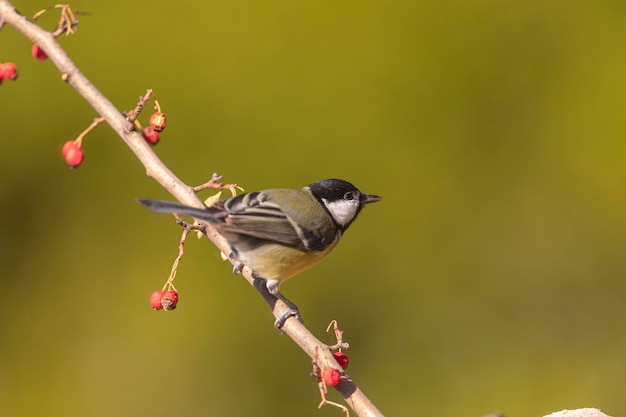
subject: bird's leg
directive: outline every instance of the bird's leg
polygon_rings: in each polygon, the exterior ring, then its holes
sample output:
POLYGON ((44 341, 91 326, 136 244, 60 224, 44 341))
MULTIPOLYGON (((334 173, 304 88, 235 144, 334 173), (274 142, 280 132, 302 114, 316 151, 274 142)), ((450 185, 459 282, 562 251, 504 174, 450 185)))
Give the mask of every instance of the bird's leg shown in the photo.
POLYGON ((236 259, 236 257, 235 252, 231 250, 231 251, 228 256, 229 259, 233 260, 237 261, 236 262, 233 267, 233 274, 240 275, 241 275, 244 265, 236 259))
POLYGON ((292 316, 296 317, 299 321, 303 323, 303 321, 298 308, 295 304, 286 298, 279 290, 280 282, 277 280, 266 280, 266 287, 270 294, 274 295, 278 299, 287 305, 288 309, 276 318, 274 325, 275 328, 281 329, 287 319, 292 316))
POLYGON ((297 318, 303 324, 303 320, 296 305, 285 297, 282 293, 278 292, 275 294, 275 296, 282 301, 288 306, 288 309, 286 310, 275 320, 274 325, 275 328, 281 329, 285 322, 288 318, 293 316, 297 318))

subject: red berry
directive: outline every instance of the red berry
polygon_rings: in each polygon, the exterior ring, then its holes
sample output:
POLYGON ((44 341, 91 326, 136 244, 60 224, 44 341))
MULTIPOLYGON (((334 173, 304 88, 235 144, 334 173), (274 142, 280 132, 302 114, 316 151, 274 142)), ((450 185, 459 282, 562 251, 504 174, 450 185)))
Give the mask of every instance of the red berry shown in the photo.
POLYGON ((158 132, 160 132, 164 130, 167 124, 167 122, 165 114, 161 112, 156 112, 151 115, 150 120, 150 124, 153 129, 158 132))
POLYGON ((175 309, 177 305, 178 299, 178 295, 177 291, 173 290, 170 290, 165 292, 163 297, 161 301, 162 303, 163 309, 167 311, 175 309))
POLYGON ((17 67, 14 63, 10 62, 6 62, 2 64, 0 64, 0 79, 4 78, 12 80, 16 79, 18 75, 18 71, 17 67))
POLYGON ((326 368, 322 373, 322 378, 326 385, 333 386, 333 387, 338 385, 341 381, 341 373, 337 369, 331 368, 326 368))
POLYGON ((72 148, 76 147, 76 142, 74 141, 68 141, 66 142, 65 142, 62 148, 62 153, 64 157, 72 148))
POLYGON ((62 154, 67 164, 74 168, 79 166, 83 161, 84 157, 84 153, 78 144, 74 141, 67 141, 63 146, 62 150, 62 154))
POLYGON ((152 126, 144 128, 142 134, 144 138, 150 145, 154 145, 158 143, 159 139, 160 139, 159 134, 152 126))
POLYGON ((153 292, 150 298, 150 304, 154 310, 159 310, 163 309, 162 300, 164 296, 165 292, 166 291, 159 290, 161 291, 157 291, 153 292))
POLYGON ((340 352, 334 352, 333 355, 335 359, 338 363, 344 370, 347 369, 349 363, 349 359, 348 358, 344 353, 340 352))
POLYGON ((34 44, 31 50, 32 56, 39 60, 45 60, 49 57, 47 55, 41 48, 38 44, 34 44))

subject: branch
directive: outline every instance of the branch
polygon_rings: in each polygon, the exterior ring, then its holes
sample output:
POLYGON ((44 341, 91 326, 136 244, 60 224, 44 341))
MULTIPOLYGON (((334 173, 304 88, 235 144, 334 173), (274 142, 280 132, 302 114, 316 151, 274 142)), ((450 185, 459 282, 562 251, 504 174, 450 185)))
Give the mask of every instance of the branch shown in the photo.
MULTIPOLYGON (((0 22, 13 27, 24 36, 40 46, 61 73, 61 80, 67 83, 83 97, 126 144, 146 169, 146 174, 155 180, 175 198, 183 204, 200 208, 204 207, 201 201, 192 188, 177 178, 157 156, 145 141, 140 133, 135 131, 133 125, 79 70, 56 40, 54 34, 42 29, 20 13, 6 0, 0 0, 0 22)), ((375 417, 383 415, 338 365, 328 347, 314 336, 302 323, 295 319, 286 320, 282 329, 310 358, 316 357, 321 368, 331 367, 340 370, 343 375, 342 381, 336 388, 358 416, 375 417)), ((278 300, 267 291, 264 285, 256 285, 250 270, 246 267, 242 272, 246 280, 255 287, 277 318, 289 308, 282 301, 278 300)), ((226 242, 211 226, 207 225, 206 234, 222 253, 229 253, 229 248, 226 242)))

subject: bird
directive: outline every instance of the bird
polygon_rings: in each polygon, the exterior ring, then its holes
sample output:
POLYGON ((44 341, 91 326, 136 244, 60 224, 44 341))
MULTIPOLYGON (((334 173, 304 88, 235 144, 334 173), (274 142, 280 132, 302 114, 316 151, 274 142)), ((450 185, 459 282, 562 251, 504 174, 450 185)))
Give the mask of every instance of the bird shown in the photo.
POLYGON ((275 320, 274 326, 280 329, 289 316, 295 316, 301 320, 298 308, 279 291, 283 282, 314 265, 334 249, 343 235, 365 206, 381 200, 378 195, 364 193, 348 181, 331 178, 315 182, 299 189, 277 188, 245 193, 220 201, 206 208, 195 208, 175 202, 147 199, 137 199, 140 204, 157 213, 172 213, 189 216, 212 225, 218 233, 224 237, 230 248, 229 256, 235 263, 233 270, 236 274, 245 266, 249 267, 254 278, 263 280, 266 288, 270 294, 283 301, 289 308, 275 320))

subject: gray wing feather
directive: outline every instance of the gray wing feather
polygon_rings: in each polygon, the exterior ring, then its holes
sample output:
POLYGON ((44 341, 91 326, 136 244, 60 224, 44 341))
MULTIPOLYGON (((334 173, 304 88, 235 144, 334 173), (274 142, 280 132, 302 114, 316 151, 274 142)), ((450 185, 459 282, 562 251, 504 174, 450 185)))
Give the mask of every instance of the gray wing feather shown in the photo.
POLYGON ((284 213, 278 205, 267 200, 267 196, 261 192, 252 192, 234 197, 225 201, 221 201, 210 207, 202 209, 187 206, 179 203, 157 200, 149 200, 139 199, 138 202, 156 213, 175 213, 189 216, 212 223, 219 231, 225 234, 243 235, 278 243, 303 250, 312 251, 322 250, 326 244, 317 240, 312 232, 300 226, 284 213))
POLYGON ((261 192, 253 192, 235 197, 226 201, 225 209, 229 214, 217 228, 226 232, 250 236, 279 243, 304 250, 310 249, 306 246, 303 230, 296 224, 274 203, 267 201, 266 195, 261 192))

